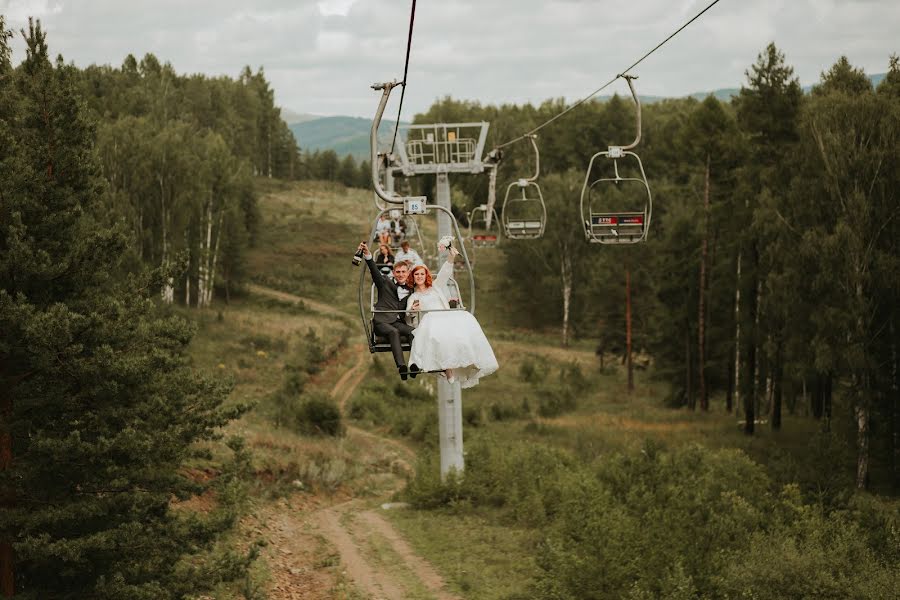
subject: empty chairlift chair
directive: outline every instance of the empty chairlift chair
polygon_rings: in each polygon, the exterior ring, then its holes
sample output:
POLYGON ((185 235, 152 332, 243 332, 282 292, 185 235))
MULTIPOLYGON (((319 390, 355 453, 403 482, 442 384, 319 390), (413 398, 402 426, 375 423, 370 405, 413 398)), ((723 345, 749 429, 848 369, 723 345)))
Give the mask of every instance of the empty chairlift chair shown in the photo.
POLYGON ((488 204, 483 204, 476 207, 468 214, 469 222, 469 239, 473 248, 488 248, 497 246, 500 240, 499 219, 495 209, 488 209, 488 204))
POLYGON ((506 238, 519 240, 536 239, 542 237, 545 229, 547 213, 546 208, 540 188, 536 181, 539 174, 539 153, 534 134, 526 137, 531 141, 535 154, 536 173, 531 177, 519 179, 509 184, 507 188, 501 212, 501 218, 506 238))
POLYGON ((637 132, 635 140, 628 146, 609 146, 607 150, 595 154, 591 157, 582 189, 580 204, 585 237, 590 243, 611 244, 632 244, 646 240, 652 214, 652 195, 640 157, 630 150, 637 146, 641 137, 641 112, 640 103, 632 83, 633 77, 624 76, 630 88, 636 107, 637 132), (607 160, 596 160, 602 157, 607 160))

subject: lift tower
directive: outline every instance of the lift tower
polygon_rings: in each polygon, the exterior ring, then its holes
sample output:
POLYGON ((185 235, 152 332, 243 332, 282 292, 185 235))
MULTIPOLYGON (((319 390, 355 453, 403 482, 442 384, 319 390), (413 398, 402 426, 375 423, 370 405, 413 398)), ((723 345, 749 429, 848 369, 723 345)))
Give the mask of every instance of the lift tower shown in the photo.
MULTIPOLYGON (((378 171, 377 131, 391 91, 397 82, 374 84, 373 89, 382 91, 382 97, 371 128, 370 143, 373 186, 378 197, 389 204, 402 205, 405 214, 424 214, 429 209, 437 209, 438 238, 456 234, 458 247, 468 265, 465 247, 451 210, 449 174, 482 174, 486 167, 482 157, 489 124, 485 122, 419 125, 410 125, 402 128, 403 138, 397 148, 397 155, 387 157, 387 179, 391 178, 395 170, 407 177, 433 173, 437 179, 436 204, 428 205, 426 197, 402 197, 382 187, 378 171)), ((439 422, 441 475, 444 479, 452 469, 462 474, 464 469, 461 390, 458 382, 450 383, 444 377, 438 377, 437 386, 439 422)), ((446 251, 439 256, 440 263, 446 259, 446 251)), ((468 308, 474 313, 474 300, 468 308)))

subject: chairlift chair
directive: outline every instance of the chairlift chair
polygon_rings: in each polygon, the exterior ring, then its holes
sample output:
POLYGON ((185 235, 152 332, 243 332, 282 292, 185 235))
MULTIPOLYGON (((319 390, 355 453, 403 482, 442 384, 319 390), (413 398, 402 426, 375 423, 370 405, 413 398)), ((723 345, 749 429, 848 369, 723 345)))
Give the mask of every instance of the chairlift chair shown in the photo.
POLYGON ((638 243, 646 240, 652 214, 652 195, 640 157, 630 149, 637 147, 641 137, 641 106, 630 76, 623 76, 629 85, 636 107, 637 134, 635 140, 627 146, 609 146, 607 150, 596 153, 590 159, 581 194, 580 207, 585 236, 588 242, 604 244, 629 244, 638 243), (627 194, 626 189, 635 191, 631 194, 644 200, 629 198, 631 210, 611 210, 611 196, 627 194), (612 161, 612 173, 595 178, 593 174, 595 163, 600 156, 612 161), (631 171, 624 176, 619 172, 620 160, 631 171), (614 186, 615 192, 610 191, 609 184, 614 186))
POLYGON ((504 232, 507 238, 520 240, 535 239, 542 237, 545 229, 547 213, 541 190, 536 181, 539 175, 539 152, 535 139, 536 135, 527 135, 535 152, 535 174, 529 178, 522 178, 509 184, 507 188, 501 211, 504 232))
POLYGON ((469 224, 468 237, 473 248, 489 248, 496 247, 500 241, 501 236, 499 226, 500 220, 495 209, 488 209, 488 204, 483 204, 476 207, 468 214, 469 224))
MULTIPOLYGON (((364 291, 366 287, 366 278, 369 272, 368 268, 361 267, 358 291, 358 300, 360 316, 369 349, 371 353, 391 351, 391 347, 388 339, 375 333, 374 328, 374 317, 379 312, 375 307, 377 299, 377 291, 374 283, 369 283, 369 297, 367 302, 364 297, 364 291)), ((474 277, 470 261, 463 244, 459 242, 458 246, 463 262, 462 268, 468 271, 469 287, 469 301, 467 306, 463 299, 461 287, 455 278, 451 277, 446 287, 447 298, 455 300, 456 305, 449 310, 468 310, 474 314, 475 296, 474 277)), ((449 215, 455 231, 456 240, 463 240, 456 220, 451 211, 436 205, 426 205, 427 210, 433 209, 449 215)), ((386 208, 377 214, 373 222, 371 233, 373 236, 381 215, 389 213, 390 209, 386 208)), ((401 336, 401 346, 404 351, 410 351, 410 340, 405 336, 401 336)))

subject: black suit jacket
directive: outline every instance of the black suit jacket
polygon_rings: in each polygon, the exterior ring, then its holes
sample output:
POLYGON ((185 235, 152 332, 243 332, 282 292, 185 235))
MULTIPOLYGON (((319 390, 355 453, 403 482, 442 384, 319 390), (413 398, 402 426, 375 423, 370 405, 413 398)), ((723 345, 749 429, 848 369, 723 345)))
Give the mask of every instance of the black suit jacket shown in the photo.
POLYGON ((373 318, 376 323, 391 323, 400 320, 404 317, 408 299, 410 295, 405 296, 403 300, 400 300, 398 294, 398 286, 389 276, 382 273, 376 265, 374 261, 370 258, 365 261, 372 276, 373 281, 378 291, 378 298, 375 305, 375 310, 396 310, 402 312, 392 313, 375 313, 373 318))

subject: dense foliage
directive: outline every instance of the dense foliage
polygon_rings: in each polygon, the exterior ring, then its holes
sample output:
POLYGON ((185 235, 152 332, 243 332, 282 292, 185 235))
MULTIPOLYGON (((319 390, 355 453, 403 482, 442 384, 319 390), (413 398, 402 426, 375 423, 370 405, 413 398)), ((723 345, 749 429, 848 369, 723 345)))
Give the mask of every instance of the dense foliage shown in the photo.
MULTIPOLYGON (((626 292, 630 310, 633 348, 653 355, 656 373, 671 384, 669 405, 708 408, 711 397, 723 398, 726 408, 742 414, 748 434, 760 419, 779 430, 784 410, 817 417, 826 431, 839 418, 840 428, 857 431, 857 486, 866 488, 873 472, 888 474, 879 481, 900 490, 900 313, 900 203, 900 97, 900 62, 892 56, 887 75, 875 90, 867 76, 842 57, 806 96, 782 53, 771 43, 747 71, 747 82, 728 105, 713 98, 669 100, 643 106, 643 138, 638 148, 653 190, 653 218, 647 243, 634 246, 601 247, 584 243, 578 200, 591 154, 634 139, 634 109, 629 98, 587 102, 539 132, 543 194, 548 210, 547 234, 539 241, 506 243, 504 251, 517 324, 561 328, 563 344, 575 336, 600 339, 600 350, 626 355, 626 292), (522 281, 536 282, 544 310, 534 310, 534 287, 515 284, 522 281)), ((560 112, 566 104, 558 99, 537 106, 487 106, 444 98, 415 119, 417 123, 490 121, 488 148, 518 136, 560 112)), ((497 186, 498 210, 508 182, 534 171, 532 150, 526 141, 505 148, 497 186)), ((486 201, 488 177, 458 177, 452 183, 467 210, 486 201)), ((640 210, 645 202, 636 196, 629 207, 640 210)))
MULTIPOLYGON (((197 374, 185 353, 194 329, 188 322, 158 310, 153 300, 169 273, 130 273, 127 261, 133 237, 121 221, 108 219, 106 187, 96 152, 94 127, 80 95, 81 73, 61 60, 51 63, 41 26, 32 24, 27 34, 27 53, 21 65, 12 69, 7 36, 0 18, 0 332, 0 594, 25 599, 160 599, 188 597, 241 574, 247 559, 228 551, 215 551, 216 539, 235 523, 235 490, 224 477, 217 482, 219 508, 206 515, 173 507, 207 488, 189 477, 183 465, 197 453, 195 442, 209 439, 242 409, 222 407, 231 384, 197 374)), ((163 127, 169 134, 188 125, 180 123, 163 127)))
POLYGON ((777 486, 762 467, 737 450, 712 450, 698 446, 670 450, 648 441, 640 451, 608 453, 587 465, 566 453, 532 441, 503 442, 490 436, 468 442, 465 477, 440 482, 435 454, 423 460, 407 490, 407 497, 419 508, 449 507, 454 512, 485 511, 491 520, 537 532, 537 574, 528 593, 516 597, 552 600, 743 598, 889 598, 900 583, 900 560, 897 513, 862 494, 838 510, 826 504, 806 503, 797 485, 777 486))

